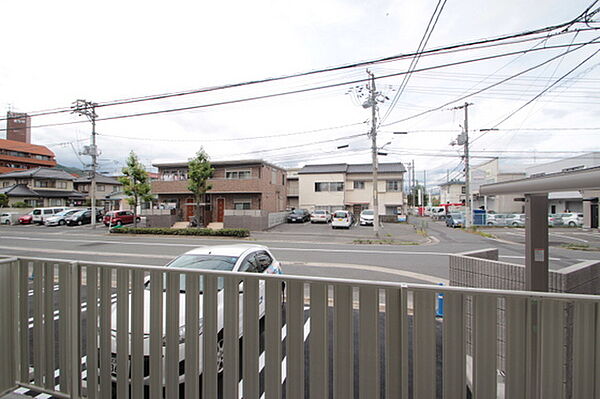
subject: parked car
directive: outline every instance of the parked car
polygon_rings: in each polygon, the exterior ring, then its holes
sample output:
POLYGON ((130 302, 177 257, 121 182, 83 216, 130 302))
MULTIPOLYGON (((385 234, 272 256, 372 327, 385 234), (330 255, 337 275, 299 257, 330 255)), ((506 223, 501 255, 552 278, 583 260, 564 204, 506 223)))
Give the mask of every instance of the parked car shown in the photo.
POLYGON ((65 225, 67 217, 71 216, 72 215, 77 212, 82 211, 79 209, 69 209, 58 213, 45 219, 44 224, 48 226, 59 225, 65 225))
POLYGON ((13 218, 15 217, 16 213, 8 212, 4 212, 0 213, 0 224, 4 224, 9 225, 13 223, 13 218))
POLYGON ((581 213, 562 213, 560 215, 562 219, 564 225, 567 225, 571 227, 579 227, 583 226, 583 214, 581 213))
POLYGON ((509 215, 507 214, 494 214, 488 213, 487 218, 486 224, 489 226, 506 226, 507 224, 507 219, 509 215))
POLYGON ((32 212, 29 213, 18 218, 19 224, 29 224, 33 223, 33 216, 32 212))
POLYGON ((459 227, 464 227, 465 219, 463 214, 459 213, 450 213, 446 218, 446 226, 454 228, 459 227))
POLYGON ((340 228, 344 228, 349 229, 354 222, 354 218, 352 213, 348 211, 344 210, 338 210, 333 213, 331 225, 333 229, 340 228))
POLYGON ((359 217, 360 225, 371 225, 372 227, 374 220, 374 210, 370 210, 366 209, 368 210, 364 210, 361 212, 359 217))
MULTIPOLYGON (((267 247, 253 244, 235 244, 200 247, 187 252, 168 263, 165 267, 226 272, 238 272, 272 274, 282 274, 280 263, 276 259, 267 247)), ((183 274, 180 279, 179 290, 179 333, 180 337, 185 337, 185 319, 186 293, 186 280, 183 274)), ((223 351, 224 341, 223 330, 224 322, 222 317, 217 317, 217 370, 220 374, 223 370, 223 351)), ((144 312, 143 330, 144 338, 144 365, 148 362, 150 351, 147 338, 150 334, 151 325, 149 312, 144 312)), ((217 278, 217 314, 222 315, 224 310, 224 278, 217 278)), ((259 318, 263 318, 265 313, 265 284, 263 280, 259 282, 258 310, 259 318)), ((111 334, 112 340, 111 373, 115 382, 117 369, 116 358, 116 334, 111 334)), ((145 289, 143 294, 146 310, 150 304, 152 279, 148 277, 144 283, 145 289)), ((186 347, 180 338, 179 343, 179 360, 183 365, 186 355, 186 347)), ((111 309, 112 325, 115 329, 117 318, 117 307, 115 303, 111 309)), ((243 337, 242 306, 240 305, 239 339, 243 337)), ((199 333, 201 342, 204 334, 202 313, 200 313, 199 333)), ((144 384, 150 384, 149 369, 144 368, 144 384)), ((179 368, 180 381, 184 381, 185 369, 179 368)), ((199 297, 200 309, 202 309, 202 285, 200 285, 199 297)), ((200 364, 199 373, 203 371, 202 353, 199 353, 200 364)), ((241 304, 243 300, 243 290, 240 290, 239 299, 241 304)), ((131 293, 128 303, 132 303, 131 293)))
POLYGON ((520 227, 524 227, 525 225, 525 214, 508 214, 505 220, 507 226, 520 227))
MULTIPOLYGON (((74 213, 65 219, 67 225, 71 226, 72 225, 76 225, 91 224, 91 210, 81 210, 74 213)), ((102 216, 99 210, 96 213, 96 221, 98 222, 102 220, 102 216)))
POLYGON ((121 226, 125 224, 129 224, 134 223, 134 220, 138 222, 140 221, 140 216, 136 217, 132 211, 126 210, 121 210, 117 211, 112 211, 105 213, 103 221, 105 226, 113 225, 114 226, 121 226))
POLYGON ((563 218, 562 218, 561 214, 549 214, 548 219, 548 226, 556 227, 557 226, 563 226, 564 224, 563 218))
POLYGON ((311 223, 329 223, 331 220, 331 215, 329 211, 323 210, 316 210, 311 214, 310 219, 311 223))
POLYGON ((33 222, 40 224, 44 224, 45 219, 65 210, 69 208, 63 207, 48 207, 44 208, 37 208, 33 209, 32 213, 33 217, 33 222))
POLYGON ((298 222, 303 223, 309 221, 310 221, 310 213, 305 209, 294 209, 287 217, 287 222, 289 223, 293 223, 298 222))

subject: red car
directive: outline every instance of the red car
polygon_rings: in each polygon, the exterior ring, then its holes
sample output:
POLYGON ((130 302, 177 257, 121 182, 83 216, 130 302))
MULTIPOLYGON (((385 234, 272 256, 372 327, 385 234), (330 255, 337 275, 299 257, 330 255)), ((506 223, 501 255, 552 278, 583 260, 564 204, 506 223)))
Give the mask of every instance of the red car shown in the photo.
MULTIPOLYGON (((120 226, 125 224, 129 224, 134 222, 134 215, 132 211, 122 210, 120 211, 111 211, 106 213, 103 220, 105 226, 113 225, 114 226, 120 226)), ((139 223, 140 219, 141 218, 137 217, 136 219, 139 223)))
POLYGON ((19 218, 19 224, 31 224, 33 220, 33 215, 29 214, 27 214, 20 217, 19 218))

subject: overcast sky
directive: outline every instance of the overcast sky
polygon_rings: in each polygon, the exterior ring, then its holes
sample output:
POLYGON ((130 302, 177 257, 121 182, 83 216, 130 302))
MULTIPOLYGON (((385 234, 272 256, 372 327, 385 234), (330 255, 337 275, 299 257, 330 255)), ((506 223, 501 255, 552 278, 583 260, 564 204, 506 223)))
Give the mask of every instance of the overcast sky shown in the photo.
MULTIPOLYGON (((184 91, 285 75, 412 52, 416 50, 438 1, 318 1, 293 2, 267 1, 190 2, 117 1, 89 2, 42 1, 4 3, 0 35, 4 42, 0 66, 0 111, 32 112, 69 106, 76 98, 99 102, 184 91)), ((475 164, 497 155, 513 159, 515 165, 527 162, 545 162, 587 151, 600 150, 600 80, 599 55, 594 55, 530 105, 502 121, 599 49, 598 43, 578 47, 600 35, 592 30, 503 46, 422 57, 415 72, 390 111, 404 75, 376 79, 377 90, 389 98, 379 105, 378 142, 388 154, 379 162, 414 162, 419 176, 427 169, 429 183, 443 182, 448 170, 451 177, 460 177, 460 152, 449 144, 462 129, 464 112, 450 109, 469 101, 469 131, 475 164), (459 98, 535 66, 568 50, 572 52, 496 87, 465 99, 459 98), (540 50, 441 68, 445 64, 531 49, 540 50), (412 116, 451 103, 419 117, 412 116), (482 135, 479 129, 499 128, 482 135), (393 131, 407 131, 408 135, 394 135, 393 131), (547 48, 572 43, 572 47, 547 48)), ((134 150, 148 167, 157 162, 188 160, 202 145, 213 160, 261 159, 290 168, 308 163, 370 162, 369 109, 363 109, 359 88, 365 85, 366 66, 312 76, 125 105, 97 108, 99 118, 217 103, 335 84, 341 85, 308 92, 162 114, 97 122, 101 170, 113 173, 121 168, 129 152, 134 150)), ((430 49, 539 28, 570 21, 588 7, 593 1, 447 0, 425 49, 430 49)), ((61 164, 80 167, 90 159, 76 154, 89 142, 90 123, 32 128, 32 143, 50 146, 61 164)), ((411 63, 409 59, 368 66, 376 77, 405 72, 411 63)), ((33 126, 82 120, 81 116, 66 113, 32 118, 33 126)), ((582 24, 572 26, 570 30, 587 27, 582 24)))

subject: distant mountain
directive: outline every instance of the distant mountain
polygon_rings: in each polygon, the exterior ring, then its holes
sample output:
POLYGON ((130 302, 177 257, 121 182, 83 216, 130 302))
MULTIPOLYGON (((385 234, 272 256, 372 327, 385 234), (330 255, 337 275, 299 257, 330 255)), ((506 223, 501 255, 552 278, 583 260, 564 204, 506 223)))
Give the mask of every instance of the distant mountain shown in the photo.
POLYGON ((87 172, 81 169, 73 167, 66 166, 58 164, 55 168, 58 169, 62 170, 77 177, 85 176, 87 172))

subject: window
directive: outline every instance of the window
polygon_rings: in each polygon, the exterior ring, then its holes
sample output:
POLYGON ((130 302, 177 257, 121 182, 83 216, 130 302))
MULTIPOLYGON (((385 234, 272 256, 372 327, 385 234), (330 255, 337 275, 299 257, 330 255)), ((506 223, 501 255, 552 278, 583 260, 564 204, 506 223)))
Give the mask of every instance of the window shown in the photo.
POLYGON ((10 182, 6 181, 4 182, 3 183, 3 187, 8 187, 10 186, 10 182))
POLYGON ((54 199, 50 199, 50 205, 53 206, 59 206, 63 205, 63 199, 57 198, 52 198, 54 199))
POLYGON ((321 192, 331 191, 333 192, 338 191, 343 191, 344 189, 344 183, 342 182, 315 182, 315 192, 321 192))
POLYGON ((67 182, 63 181, 57 181, 56 184, 56 188, 62 189, 66 189, 67 187, 67 182))
POLYGON ((461 192, 462 194, 466 194, 466 188, 465 186, 461 186, 461 192))
POLYGON ((271 182, 273 185, 277 184, 277 171, 274 169, 271 170, 272 176, 271 182))
POLYGON ((353 185, 354 189, 364 189, 365 187, 365 182, 363 181, 354 181, 353 185))
POLYGON ((54 188, 55 186, 55 182, 50 180, 35 180, 34 183, 34 187, 45 188, 54 188))
POLYGON ((27 179, 17 179, 17 184, 23 184, 28 185, 30 181, 27 179))
POLYGON ((399 180, 387 180, 386 183, 386 191, 391 192, 397 192, 401 191, 401 184, 399 180))
POLYGON ((226 171, 225 175, 226 179, 247 179, 251 178, 251 171, 249 170, 241 170, 237 171, 226 171))
POLYGON ((237 210, 250 210, 251 208, 251 202, 249 201, 246 201, 242 202, 234 202, 234 209, 237 210))
POLYGON ((99 191, 104 192, 105 190, 105 185, 97 185, 97 191, 99 191))

